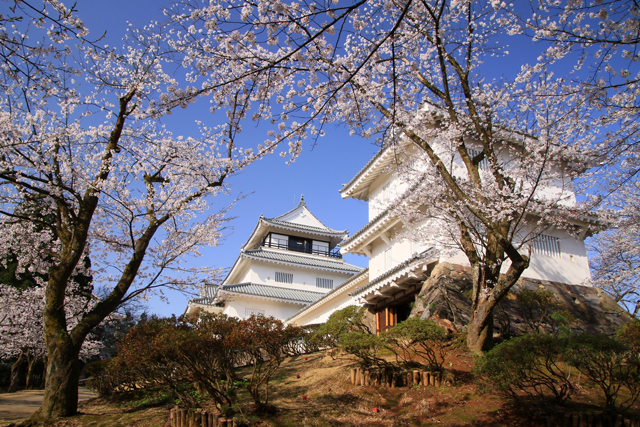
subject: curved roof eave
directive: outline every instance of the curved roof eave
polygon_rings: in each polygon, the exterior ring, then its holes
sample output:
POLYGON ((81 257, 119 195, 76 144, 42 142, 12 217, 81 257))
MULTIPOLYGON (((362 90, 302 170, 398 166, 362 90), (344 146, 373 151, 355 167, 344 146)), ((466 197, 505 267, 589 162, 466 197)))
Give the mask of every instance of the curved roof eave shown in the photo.
POLYGON ((346 274, 355 274, 364 270, 360 267, 344 262, 325 260, 291 254, 286 254, 273 251, 268 251, 261 249, 248 251, 242 250, 240 257, 247 259, 251 259, 259 261, 271 262, 279 264, 336 272, 346 274), (265 253, 274 256, 263 256, 265 253))
POLYGON ((263 218, 263 222, 270 225, 274 227, 290 230, 296 230, 324 236, 341 237, 348 234, 346 230, 335 230, 327 227, 326 231, 322 229, 317 227, 300 224, 284 221, 278 220, 275 218, 263 218))

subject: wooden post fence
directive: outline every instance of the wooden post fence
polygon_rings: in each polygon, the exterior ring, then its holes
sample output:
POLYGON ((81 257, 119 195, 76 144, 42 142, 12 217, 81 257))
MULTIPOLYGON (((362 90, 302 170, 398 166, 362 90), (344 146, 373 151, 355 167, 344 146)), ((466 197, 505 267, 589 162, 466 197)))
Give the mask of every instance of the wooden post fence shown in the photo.
POLYGON ((228 418, 222 417, 217 413, 201 410, 200 409, 192 410, 182 409, 177 407, 170 410, 170 423, 171 427, 238 427, 239 423, 237 418, 228 418))
POLYGON ((417 386, 428 387, 442 387, 442 372, 437 371, 435 372, 415 370, 400 372, 389 369, 373 369, 351 368, 350 373, 350 383, 356 385, 367 385, 384 386, 392 388, 417 386))

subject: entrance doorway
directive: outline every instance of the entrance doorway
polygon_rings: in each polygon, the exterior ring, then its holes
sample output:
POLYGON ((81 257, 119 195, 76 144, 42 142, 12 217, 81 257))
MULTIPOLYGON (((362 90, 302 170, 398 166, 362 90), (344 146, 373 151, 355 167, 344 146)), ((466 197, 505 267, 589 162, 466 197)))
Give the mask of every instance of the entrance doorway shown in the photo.
POLYGON ((376 331, 377 335, 384 331, 409 318, 415 299, 415 294, 411 295, 389 304, 376 310, 376 331))

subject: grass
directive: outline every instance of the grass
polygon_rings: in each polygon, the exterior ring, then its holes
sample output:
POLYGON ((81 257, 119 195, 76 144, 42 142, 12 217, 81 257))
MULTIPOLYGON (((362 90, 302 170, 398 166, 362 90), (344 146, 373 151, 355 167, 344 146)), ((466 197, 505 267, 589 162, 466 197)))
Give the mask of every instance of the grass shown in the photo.
MULTIPOLYGON (((417 387, 392 389, 369 386, 355 386, 349 383, 349 368, 355 365, 355 361, 346 355, 333 360, 323 352, 287 359, 271 381, 271 402, 277 406, 279 412, 266 416, 253 414, 251 401, 246 392, 238 393, 245 409, 240 416, 247 426, 297 427, 302 426, 332 427, 361 426, 480 426, 529 427, 545 425, 545 416, 555 409, 543 405, 536 407, 516 405, 490 393, 480 394, 472 379, 470 368, 473 364, 471 357, 462 353, 453 356, 447 368, 456 379, 455 386, 444 386, 438 389, 417 387)), ((57 422, 55 426, 65 427, 86 426, 106 427, 117 426, 168 426, 169 411, 175 402, 168 396, 156 390, 150 389, 117 394, 106 399, 95 399, 80 403, 80 414, 57 422)), ((567 411, 598 411, 601 399, 596 391, 590 388, 582 388, 567 405, 567 411)))

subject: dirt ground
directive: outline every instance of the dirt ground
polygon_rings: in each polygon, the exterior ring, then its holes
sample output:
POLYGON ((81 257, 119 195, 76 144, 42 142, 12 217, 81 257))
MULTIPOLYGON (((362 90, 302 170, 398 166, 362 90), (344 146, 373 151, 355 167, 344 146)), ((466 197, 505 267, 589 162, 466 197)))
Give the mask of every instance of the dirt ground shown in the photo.
MULTIPOLYGON (((602 398, 596 390, 576 383, 576 393, 563 408, 553 408, 514 404, 490 391, 484 393, 478 387, 472 374, 473 358, 464 352, 450 354, 445 365, 448 378, 454 381, 440 387, 409 387, 393 388, 351 385, 349 369, 357 364, 350 355, 339 355, 334 361, 325 351, 286 359, 271 380, 270 402, 279 409, 276 413, 265 415, 253 413, 250 397, 243 392, 239 394, 243 409, 237 414, 243 426, 260 427, 405 427, 467 426, 486 427, 538 427, 569 412, 602 412, 602 398)), ((83 426, 102 427, 169 427, 169 410, 176 402, 163 396, 163 392, 153 389, 144 389, 112 395, 107 398, 88 399, 79 404, 79 413, 75 416, 58 420, 54 423, 54 427, 79 427, 83 426)), ((7 411, 12 404, 2 399, 7 395, 0 395, 0 411, 7 411)), ((633 408, 636 416, 640 415, 637 408, 633 408)), ((0 412, 0 419, 5 416, 5 412, 0 412)), ((0 426, 7 424, 3 418, 0 426)), ((36 410, 36 404, 30 411, 36 410)))
MULTIPOLYGON (((38 409, 42 401, 43 395, 43 390, 27 390, 14 393, 4 393, 0 394, 0 426, 4 426, 27 418, 38 409)), ((94 393, 82 387, 79 390, 79 400, 83 401, 97 397, 94 393)))

